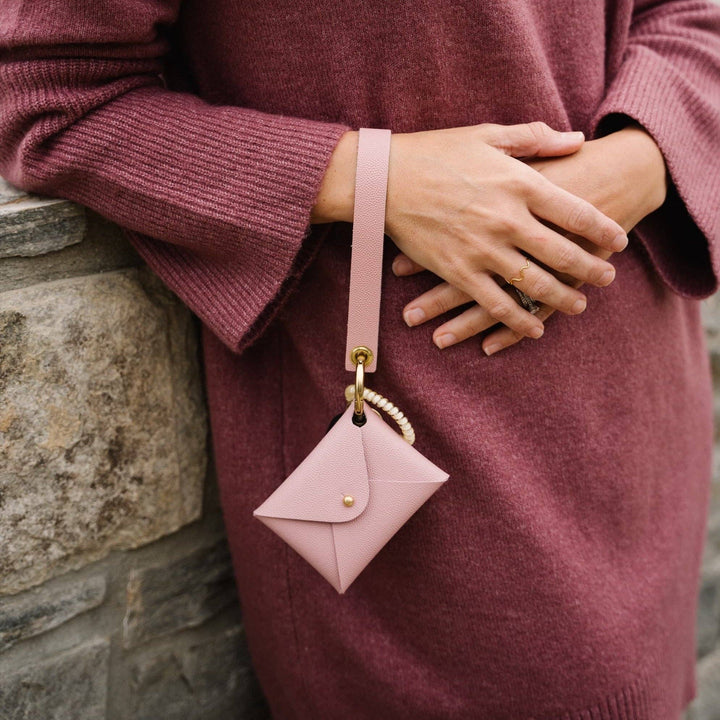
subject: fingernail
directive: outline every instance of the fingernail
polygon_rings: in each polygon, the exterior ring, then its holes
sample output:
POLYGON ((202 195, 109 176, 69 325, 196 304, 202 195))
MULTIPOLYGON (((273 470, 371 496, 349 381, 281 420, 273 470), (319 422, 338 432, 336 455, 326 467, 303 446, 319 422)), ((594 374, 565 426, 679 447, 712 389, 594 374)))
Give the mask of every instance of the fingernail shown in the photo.
POLYGON ((412 326, 424 321, 426 318, 425 312, 420 308, 414 308, 405 312, 403 316, 405 321, 408 326, 412 326))
POLYGON ((576 141, 580 140, 584 140, 585 137, 583 131, 566 131, 565 134, 569 139, 576 141))
POLYGON ((626 234, 622 233, 617 235, 614 239, 612 246, 615 251, 621 251, 627 246, 628 242, 628 238, 626 234))
POLYGON ((483 348, 485 353, 487 356, 491 355, 497 351, 501 349, 501 345, 493 343, 483 348))
POLYGON ((615 271, 613 268, 612 270, 608 270, 602 275, 601 280, 601 285, 606 285, 611 283, 615 276, 615 271))
POLYGON ((536 339, 540 338, 543 334, 544 330, 540 327, 533 327, 529 332, 530 336, 536 339))
POLYGON ((586 309, 587 304, 585 299, 579 299, 575 301, 572 307, 572 312, 577 314, 582 312, 586 309))
POLYGON ((454 343, 456 340, 456 336, 451 333, 447 333, 442 335, 435 339, 435 343, 438 348, 443 348, 454 343))
POLYGON ((395 259, 392 265, 392 269, 395 275, 406 273, 412 269, 412 265, 409 260, 405 257, 400 257, 395 259))

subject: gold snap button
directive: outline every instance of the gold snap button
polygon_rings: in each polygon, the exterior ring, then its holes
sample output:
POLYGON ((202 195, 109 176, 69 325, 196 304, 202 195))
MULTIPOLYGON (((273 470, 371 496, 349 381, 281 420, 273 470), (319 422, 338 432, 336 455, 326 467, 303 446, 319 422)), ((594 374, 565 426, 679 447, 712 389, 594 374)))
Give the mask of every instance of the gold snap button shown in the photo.
POLYGON ((343 502, 346 507, 351 507, 354 503, 354 498, 350 495, 345 495, 343 499, 343 502))

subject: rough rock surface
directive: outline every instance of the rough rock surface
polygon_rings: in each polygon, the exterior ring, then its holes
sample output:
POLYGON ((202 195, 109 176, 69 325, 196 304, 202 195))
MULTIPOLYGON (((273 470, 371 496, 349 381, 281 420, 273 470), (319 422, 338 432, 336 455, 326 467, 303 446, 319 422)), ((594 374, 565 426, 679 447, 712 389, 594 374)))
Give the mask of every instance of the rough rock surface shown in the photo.
POLYGON ((79 581, 67 582, 60 586, 51 583, 24 593, 0 599, 0 652, 8 649, 17 642, 46 632, 91 609, 100 605, 106 597, 106 582, 103 575, 94 575, 79 581))
POLYGON ((201 624, 224 608, 238 602, 229 550, 224 539, 211 547, 198 549, 170 564, 159 565, 138 570, 131 570, 127 588, 126 614, 123 623, 123 645, 128 648, 148 640, 201 624))
POLYGON ((21 256, 26 257, 39 255, 81 242, 86 228, 85 210, 83 206, 61 199, 26 194, 0 177, 0 258, 21 256))
POLYGON ((109 641, 99 640, 57 655, 51 659, 34 663, 0 678, 0 716, 5 720, 104 720, 106 716, 107 683, 109 660, 109 641))
POLYGON ((202 489, 206 468, 207 419, 198 364, 197 330, 190 311, 145 267, 72 278, 0 293, 0 547, 0 594, 14 593, 106 555, 112 549, 140 547, 200 517, 202 489))

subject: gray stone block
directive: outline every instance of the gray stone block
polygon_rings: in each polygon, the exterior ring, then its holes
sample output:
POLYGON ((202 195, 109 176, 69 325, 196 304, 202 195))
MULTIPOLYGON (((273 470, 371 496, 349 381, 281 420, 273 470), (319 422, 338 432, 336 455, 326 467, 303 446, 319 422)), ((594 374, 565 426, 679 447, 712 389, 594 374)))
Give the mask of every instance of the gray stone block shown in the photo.
POLYGON ((176 561, 171 564, 131 571, 127 589, 127 610, 123 623, 123 646, 129 648, 153 638, 163 636, 181 629, 199 625, 226 607, 238 602, 230 557, 226 542, 222 540, 211 547, 199 549, 176 561))
POLYGON ((197 329, 193 315, 150 270, 144 267, 76 278, 0 293, 0 501, 0 594, 14 593, 101 558, 113 549, 135 548, 174 531, 200 517, 203 484, 206 471, 207 420, 199 368, 197 329))
POLYGON ((690 705, 687 711, 688 720, 720 720, 720 649, 702 659, 698 664, 697 672, 698 684, 698 693, 696 698, 690 705))
POLYGON ((81 243, 74 244, 57 251, 34 257, 18 257, 0 258, 0 293, 35 284, 53 281, 83 275, 88 275, 122 268, 140 266, 145 264, 142 258, 132 246, 122 228, 86 207, 87 230, 86 235, 81 243))
POLYGON ((12 186, 0 177, 0 257, 35 256, 58 250, 81 241, 86 231, 85 210, 83 206, 61 199, 29 194, 12 186))
POLYGON ((270 713, 249 662, 244 634, 239 626, 184 649, 180 647, 158 653, 149 653, 135 662, 131 668, 129 720, 270 720, 270 713))
MULTIPOLYGON (((711 510, 707 523, 707 529, 704 548, 703 549, 703 564, 704 572, 710 572, 714 567, 716 562, 720 560, 720 511, 716 510, 711 510)), ((720 455, 716 449, 714 453, 716 461, 720 455)))
POLYGON ((720 628, 720 565, 716 562, 713 567, 704 571, 702 577, 698 600, 697 635, 697 647, 698 657, 703 657, 713 651, 717 644, 720 628))
POLYGON ((106 703, 109 657, 109 641, 101 640, 59 654, 52 658, 40 661, 11 673, 0 673, 0 716, 5 720, 104 720, 106 716, 106 703))
POLYGON ((18 641, 43 633, 101 604, 105 598, 106 584, 104 576, 91 576, 80 581, 74 580, 61 584, 51 583, 25 593, 0 599, 0 651, 6 650, 18 641))

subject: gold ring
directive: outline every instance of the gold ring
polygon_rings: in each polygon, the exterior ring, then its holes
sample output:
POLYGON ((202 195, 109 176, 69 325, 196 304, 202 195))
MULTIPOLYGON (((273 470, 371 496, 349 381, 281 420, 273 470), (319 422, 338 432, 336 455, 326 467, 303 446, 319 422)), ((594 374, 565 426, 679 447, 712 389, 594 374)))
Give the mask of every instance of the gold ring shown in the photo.
POLYGON ((538 305, 525 293, 517 287, 513 285, 513 289, 517 295, 524 309, 533 314, 537 313, 540 309, 538 305))
POLYGON ((524 275, 524 270, 528 269, 531 262, 527 258, 525 265, 520 269, 519 273, 520 273, 518 277, 514 277, 506 281, 508 284, 513 285, 514 282, 521 281, 524 275))

